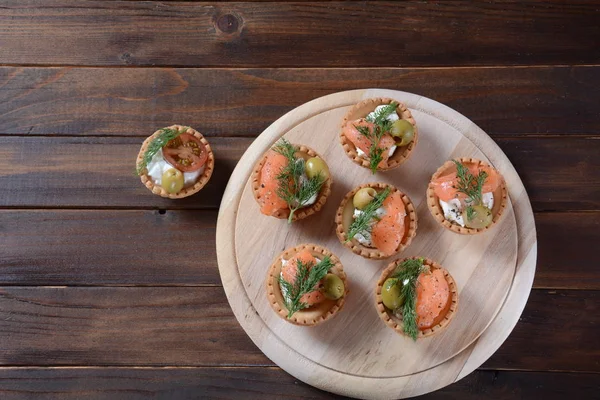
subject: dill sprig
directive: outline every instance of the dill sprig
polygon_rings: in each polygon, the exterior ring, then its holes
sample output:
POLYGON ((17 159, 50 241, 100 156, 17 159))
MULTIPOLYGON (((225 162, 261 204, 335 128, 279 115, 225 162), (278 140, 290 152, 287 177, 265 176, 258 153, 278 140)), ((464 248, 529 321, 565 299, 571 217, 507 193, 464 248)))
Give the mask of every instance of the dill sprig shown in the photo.
POLYGON ((383 203, 390 193, 390 188, 386 187, 383 191, 377 194, 372 201, 368 204, 351 224, 348 230, 346 242, 352 240, 356 234, 367 230, 369 226, 372 219, 374 218, 376 210, 381 207, 383 203))
POLYGON ((402 319, 404 332, 414 340, 417 338, 418 332, 416 309, 416 288, 418 277, 421 273, 426 271, 428 267, 424 266, 422 257, 417 259, 408 259, 401 263, 391 277, 396 279, 396 285, 401 285, 400 294, 404 301, 402 308, 402 319))
POLYGON ((383 151, 388 149, 379 148, 379 142, 384 134, 390 131, 392 124, 393 123, 386 118, 394 112, 399 104, 395 102, 391 102, 391 103, 376 111, 373 116, 367 116, 365 120, 374 124, 373 129, 362 126, 355 126, 359 133, 368 138, 371 143, 369 150, 369 166, 373 174, 375 174, 378 166, 383 158, 383 151))
POLYGON ((455 188, 460 192, 468 196, 470 200, 466 208, 467 219, 472 220, 475 212, 473 206, 483 204, 482 197, 482 189, 488 175, 484 170, 480 171, 478 175, 474 176, 466 166, 457 160, 453 160, 457 169, 457 176, 458 180, 455 188))
POLYGON ((287 158, 288 162, 286 166, 282 168, 277 176, 278 186, 276 194, 287 203, 290 210, 290 214, 288 218, 288 223, 292 222, 295 211, 306 205, 309 199, 318 193, 326 179, 320 174, 311 178, 304 178, 305 162, 303 158, 297 158, 295 153, 299 150, 283 137, 272 149, 287 158))
POLYGON ((320 280, 324 278, 325 276, 333 266, 329 256, 325 256, 320 262, 313 266, 313 262, 305 263, 300 260, 297 261, 297 273, 294 282, 288 282, 280 275, 279 282, 282 292, 285 305, 288 311, 288 319, 292 317, 294 313, 301 310, 309 307, 309 305, 301 301, 302 296, 315 290, 320 280))
POLYGON ((142 175, 151 161, 154 155, 161 149, 171 140, 176 138, 183 133, 187 131, 188 127, 184 127, 180 130, 168 128, 164 128, 160 130, 158 135, 150 142, 143 156, 142 161, 140 161, 136 167, 136 172, 138 175, 142 175))

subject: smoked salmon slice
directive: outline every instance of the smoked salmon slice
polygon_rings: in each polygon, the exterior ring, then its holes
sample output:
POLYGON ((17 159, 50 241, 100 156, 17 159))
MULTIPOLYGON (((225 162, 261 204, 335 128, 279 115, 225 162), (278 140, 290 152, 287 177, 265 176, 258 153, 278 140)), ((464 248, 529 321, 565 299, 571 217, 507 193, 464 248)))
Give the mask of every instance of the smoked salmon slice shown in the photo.
POLYGON ((449 310, 451 302, 450 289, 447 281, 441 269, 435 269, 430 273, 423 273, 419 275, 416 290, 416 303, 417 325, 420 330, 428 329, 440 323, 449 310))
POLYGON ((406 209, 399 192, 394 192, 384 200, 383 205, 386 213, 381 220, 373 226, 371 234, 372 241, 376 248, 388 255, 393 254, 401 243, 405 233, 405 225, 406 209))
MULTIPOLYGON (((442 201, 447 202, 456 198, 463 200, 467 197, 464 193, 458 191, 456 188, 458 180, 456 172, 450 172, 431 181, 435 193, 442 201)), ((493 192, 500 184, 500 177, 496 170, 490 167, 470 164, 467 167, 473 176, 477 176, 482 171, 486 172, 487 176, 482 188, 482 193, 493 192)))
POLYGON ((261 170, 259 181, 259 187, 258 191, 260 208, 261 213, 270 216, 275 215, 278 211, 289 208, 288 207, 287 203, 277 195, 277 191, 279 184, 277 177, 283 168, 287 165, 288 161, 285 156, 272 150, 269 150, 266 156, 266 160, 261 170))
MULTIPOLYGON (((289 259, 285 266, 282 267, 281 274, 283 279, 292 284, 295 282, 298 271, 297 263, 300 261, 304 264, 308 264, 312 267, 316 265, 317 262, 315 258, 307 249, 304 249, 289 259)), ((324 294, 319 290, 317 289, 303 295, 300 299, 300 301, 309 305, 313 305, 322 302, 325 298, 324 294)))
MULTIPOLYGON (((371 139, 360 133, 356 127, 367 127, 372 134, 375 124, 366 121, 365 119, 361 119, 347 122, 343 129, 344 134, 356 147, 364 152, 368 157, 372 143, 371 139)), ((382 160, 378 165, 378 167, 383 168, 387 167, 387 163, 389 156, 388 150, 395 145, 394 139, 388 133, 384 133, 378 143, 377 147, 383 149, 382 156, 382 160)))

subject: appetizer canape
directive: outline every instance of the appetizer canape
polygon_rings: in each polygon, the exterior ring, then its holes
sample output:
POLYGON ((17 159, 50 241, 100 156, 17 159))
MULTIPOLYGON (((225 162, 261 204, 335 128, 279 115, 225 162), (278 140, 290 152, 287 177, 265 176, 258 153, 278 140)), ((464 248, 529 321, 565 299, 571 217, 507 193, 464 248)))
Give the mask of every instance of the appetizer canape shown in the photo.
POLYGON ((155 194, 172 199, 190 196, 203 188, 211 177, 214 167, 214 156, 209 144, 202 134, 191 128, 179 125, 173 125, 157 131, 145 140, 137 157, 136 167, 137 173, 141 178, 142 183, 155 194))
POLYGON ((476 159, 468 158, 455 159, 442 165, 432 177, 427 190, 427 201, 429 210, 437 221, 445 227, 457 233, 464 234, 475 234, 488 229, 499 220, 507 202, 507 190, 502 176, 493 168, 484 162, 476 159))
POLYGON ((288 220, 289 224, 293 221, 302 219, 313 214, 321 209, 330 193, 332 181, 328 167, 324 159, 313 150, 303 145, 294 145, 282 137, 259 161, 252 172, 252 184, 254 196, 260 207, 260 211, 265 215, 288 220))
POLYGON ((278 255, 269 269, 266 282, 267 298, 273 309, 281 318, 296 325, 313 326, 331 318, 342 309, 348 292, 346 275, 339 259, 327 249, 313 244, 304 244, 289 249, 278 255))
POLYGON ((416 234, 417 222, 417 216, 414 206, 408 197, 393 186, 381 183, 363 184, 347 194, 339 207, 335 218, 337 235, 340 241, 354 252, 366 258, 377 259, 386 258, 403 250, 409 245, 416 234))
POLYGON ((381 275, 376 288, 376 305, 380 318, 390 327, 400 334, 406 335, 415 340, 419 337, 426 337, 436 333, 449 324, 457 309, 458 303, 458 293, 456 284, 449 272, 432 260, 415 257, 392 262, 381 275))
POLYGON ((373 174, 377 171, 384 171, 397 167, 408 158, 417 144, 418 132, 415 121, 411 113, 404 104, 389 98, 371 98, 358 103, 349 110, 342 122, 342 130, 340 136, 341 143, 346 153, 355 163, 371 170, 373 174))

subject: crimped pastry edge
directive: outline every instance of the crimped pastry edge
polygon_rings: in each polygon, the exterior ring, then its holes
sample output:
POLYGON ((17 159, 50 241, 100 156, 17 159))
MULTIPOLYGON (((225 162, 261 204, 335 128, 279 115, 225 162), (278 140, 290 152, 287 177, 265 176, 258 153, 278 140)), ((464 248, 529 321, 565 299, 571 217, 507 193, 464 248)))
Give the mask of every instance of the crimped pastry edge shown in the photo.
MULTIPOLYGON (((396 317, 384 306, 381 293, 384 282, 396 268, 400 264, 406 260, 420 258, 418 257, 409 257, 411 258, 397 259, 390 263, 382 273, 377 283, 375 292, 376 302, 376 306, 379 316, 386 325, 395 330, 399 335, 408 336, 404 333, 402 322, 396 317)), ((445 328, 450 322, 456 313, 458 306, 458 291, 456 283, 450 273, 439 264, 429 258, 424 258, 423 264, 435 269, 441 269, 448 283, 451 294, 451 303, 450 308, 444 317, 441 322, 431 328, 421 331, 420 329, 417 338, 424 338, 436 334, 445 328)))
POLYGON ((147 169, 140 177, 143 184, 153 193, 165 198, 178 199, 190 196, 198 192, 207 184, 211 177, 214 170, 214 166, 215 158, 212 150, 208 142, 201 133, 192 128, 176 124, 165 128, 161 128, 145 139, 138 154, 136 161, 136 167, 141 162, 148 146, 153 139, 160 134, 162 129, 175 129, 179 130, 183 128, 188 128, 185 132, 191 134, 200 140, 208 152, 208 156, 203 173, 198 178, 194 185, 183 189, 177 193, 173 194, 169 193, 159 185, 155 185, 147 173, 147 169))
POLYGON ((268 301, 272 308, 279 317, 292 324, 303 326, 315 326, 334 317, 343 307, 347 296, 349 292, 347 278, 340 260, 329 250, 319 245, 307 243, 309 244, 301 244, 286 250, 279 254, 273 261, 268 271, 265 287, 268 301), (287 317, 287 310, 281 300, 278 299, 277 293, 281 296, 280 288, 278 280, 281 269, 281 257, 288 259, 307 247, 311 253, 321 259, 325 256, 329 256, 334 265, 330 271, 342 279, 345 289, 344 295, 336 301, 328 300, 307 309, 301 310, 295 313, 290 320, 287 317))
POLYGON ((354 189, 345 196, 337 210, 335 218, 336 228, 336 233, 341 243, 355 253, 365 258, 372 259, 382 259, 391 257, 399 253, 408 247, 416 235, 417 225, 417 215, 415 207, 409 197, 397 188, 391 185, 383 183, 367 183, 359 186, 354 189), (405 226, 405 234, 399 246, 394 253, 388 255, 377 249, 367 247, 361 244, 356 239, 346 242, 346 232, 343 226, 343 211, 348 201, 351 201, 355 193, 361 189, 369 187, 382 190, 388 187, 392 188, 390 193, 399 192, 405 206, 410 223, 405 226))

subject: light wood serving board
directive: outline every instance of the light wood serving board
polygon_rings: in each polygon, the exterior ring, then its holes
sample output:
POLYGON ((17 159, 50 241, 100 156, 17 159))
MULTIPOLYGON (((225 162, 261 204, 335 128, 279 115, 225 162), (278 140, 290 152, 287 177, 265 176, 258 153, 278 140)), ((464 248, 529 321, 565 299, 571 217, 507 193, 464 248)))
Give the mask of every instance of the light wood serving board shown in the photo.
POLYGON ((526 192, 515 170, 497 145, 480 129, 459 113, 427 98, 403 92, 377 89, 338 93, 314 100, 293 110, 276 121, 259 136, 242 157, 232 175, 222 201, 217 228, 217 250, 220 273, 229 302, 239 322, 258 347, 272 360, 295 377, 324 390, 360 398, 393 398, 414 396, 432 391, 458 380, 476 368, 498 348, 516 324, 528 297, 535 272, 536 239, 533 215, 526 192), (429 257, 448 269, 456 281, 459 292, 459 305, 456 316, 445 330, 431 337, 413 341, 396 333, 380 320, 375 309, 375 285, 383 268, 394 259, 414 255, 429 257), (333 319, 313 328, 301 327, 286 323, 274 313, 267 301, 265 290, 266 275, 273 258, 283 250, 303 243, 315 243, 326 247, 339 257, 348 276, 350 292, 344 309, 333 319), (249 179, 252 168, 259 158, 283 135, 293 143, 308 145, 322 155, 329 165, 333 178, 332 193, 321 212, 290 225, 285 221, 262 215, 253 197, 249 179), (335 233, 335 212, 345 194, 360 184, 377 181, 393 184, 409 196, 416 206, 418 217, 417 236, 403 253, 381 261, 368 260, 354 254, 339 242, 335 233), (502 219, 489 231, 475 236, 458 235, 437 224, 427 209, 425 194, 430 177, 446 160, 459 157, 473 157, 487 161, 499 170, 506 180, 510 198, 502 219), (368 97, 390 97, 405 103, 411 110, 419 128, 419 142, 409 160, 397 169, 375 175, 353 163, 345 154, 339 142, 340 123, 347 110, 353 105, 368 97))

